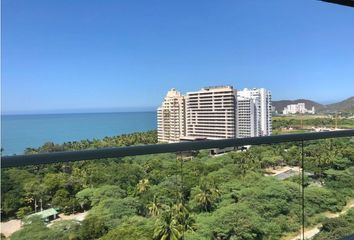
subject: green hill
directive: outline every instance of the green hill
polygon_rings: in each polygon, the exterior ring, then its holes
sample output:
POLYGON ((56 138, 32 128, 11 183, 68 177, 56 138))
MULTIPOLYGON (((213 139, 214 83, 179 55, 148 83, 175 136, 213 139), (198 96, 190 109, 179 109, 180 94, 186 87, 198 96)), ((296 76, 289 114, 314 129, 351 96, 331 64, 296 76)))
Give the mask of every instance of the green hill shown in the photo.
POLYGON ((339 112, 354 113, 354 96, 351 97, 343 101, 337 103, 326 105, 326 108, 322 110, 325 112, 339 112))
POLYGON ((336 112, 349 113, 354 113, 354 96, 351 97, 338 103, 329 104, 325 105, 315 102, 311 100, 303 99, 291 100, 287 100, 273 101, 272 104, 275 108, 275 110, 279 112, 277 113, 282 113, 283 109, 288 105, 290 104, 305 103, 305 108, 310 109, 314 106, 317 113, 332 113, 336 112))
POLYGON ((273 101, 272 104, 275 108, 276 111, 278 111, 278 113, 282 113, 282 112, 287 105, 301 103, 305 103, 305 107, 308 109, 310 109, 314 106, 316 111, 319 111, 325 108, 325 105, 309 100, 305 99, 298 99, 296 100, 285 100, 273 101))

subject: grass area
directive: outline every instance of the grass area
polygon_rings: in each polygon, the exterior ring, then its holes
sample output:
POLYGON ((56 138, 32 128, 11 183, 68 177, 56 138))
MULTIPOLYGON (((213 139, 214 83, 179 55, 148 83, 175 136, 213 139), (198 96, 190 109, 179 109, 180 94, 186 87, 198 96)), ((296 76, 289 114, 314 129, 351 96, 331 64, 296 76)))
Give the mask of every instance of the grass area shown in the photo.
POLYGON ((310 131, 305 129, 301 129, 287 130, 286 130, 277 129, 273 130, 273 135, 286 134, 304 133, 308 132, 310 131))
POLYGON ((308 119, 325 118, 332 118, 328 115, 319 115, 315 114, 304 115, 295 114, 293 115, 281 115, 273 116, 273 119, 302 119, 300 118, 304 119, 308 119))
POLYGON ((342 118, 337 120, 333 118, 320 115, 306 115, 302 116, 298 115, 293 115, 291 116, 277 116, 273 117, 273 132, 278 133, 282 133, 288 131, 292 133, 299 130, 308 130, 314 127, 317 128, 334 128, 349 129, 354 128, 354 119, 342 118), (293 128, 293 130, 283 130, 287 128, 293 128))

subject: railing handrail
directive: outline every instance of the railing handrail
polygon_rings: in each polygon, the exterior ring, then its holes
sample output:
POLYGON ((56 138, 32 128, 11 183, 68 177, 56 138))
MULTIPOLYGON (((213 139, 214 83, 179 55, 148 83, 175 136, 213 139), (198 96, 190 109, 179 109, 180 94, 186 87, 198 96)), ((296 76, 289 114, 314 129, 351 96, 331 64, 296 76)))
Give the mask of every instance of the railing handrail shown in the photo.
POLYGON ((179 152, 195 150, 210 149, 218 148, 221 149, 229 147, 236 147, 249 145, 272 144, 286 142, 299 141, 316 140, 329 138, 348 137, 354 136, 354 129, 345 130, 322 132, 314 132, 295 134, 289 134, 258 137, 215 140, 209 140, 163 144, 139 145, 129 146, 123 147, 105 148, 89 150, 58 152, 44 153, 29 155, 25 155, 3 156, 1 160, 1 168, 16 167, 29 165, 48 164, 52 163, 69 162, 83 160, 89 160, 107 158, 112 158, 130 156, 164 153, 179 152))

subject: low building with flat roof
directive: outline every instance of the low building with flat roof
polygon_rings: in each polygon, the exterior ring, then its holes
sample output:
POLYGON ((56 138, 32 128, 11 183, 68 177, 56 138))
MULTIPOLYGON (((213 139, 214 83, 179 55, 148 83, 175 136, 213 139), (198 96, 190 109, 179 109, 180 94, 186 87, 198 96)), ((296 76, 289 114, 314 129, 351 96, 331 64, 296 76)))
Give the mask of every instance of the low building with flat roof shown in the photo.
POLYGON ((32 214, 27 217, 28 218, 29 218, 33 217, 38 216, 42 219, 46 221, 51 221, 57 218, 58 214, 57 210, 53 208, 49 208, 51 209, 48 209, 32 214))

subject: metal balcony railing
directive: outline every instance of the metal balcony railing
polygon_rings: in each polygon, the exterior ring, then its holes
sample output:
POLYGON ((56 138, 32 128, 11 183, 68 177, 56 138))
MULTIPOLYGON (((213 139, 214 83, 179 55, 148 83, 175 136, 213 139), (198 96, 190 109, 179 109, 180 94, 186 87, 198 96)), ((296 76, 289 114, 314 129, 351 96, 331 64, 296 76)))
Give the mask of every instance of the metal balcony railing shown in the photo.
POLYGON ((237 147, 249 145, 272 144, 286 142, 301 142, 310 140, 314 140, 330 138, 349 137, 354 136, 354 129, 346 130, 323 132, 314 132, 298 134, 291 134, 268 136, 261 137, 243 138, 216 140, 207 140, 190 142, 186 142, 166 144, 142 145, 122 147, 97 149, 91 150, 74 151, 45 153, 29 155, 25 155, 3 156, 1 160, 1 168, 17 167, 22 166, 66 162, 70 162, 82 160, 88 160, 120 157, 141 155, 161 153, 166 153, 218 148, 221 149, 229 147, 237 147))
POLYGON ((330 3, 338 4, 351 7, 354 7, 354 0, 322 0, 322 1, 330 3))
POLYGON ((29 155, 25 155, 3 156, 1 160, 1 168, 18 167, 30 165, 47 164, 53 163, 70 162, 82 160, 89 160, 111 158, 117 158, 121 157, 162 153, 180 153, 194 150, 211 149, 221 149, 231 147, 239 147, 249 145, 274 144, 288 142, 296 142, 301 143, 301 160, 300 164, 301 174, 300 176, 301 180, 300 186, 301 192, 301 235, 300 239, 305 239, 305 180, 304 161, 305 157, 304 148, 304 141, 345 137, 354 137, 354 129, 346 130, 323 132, 314 132, 298 134, 294 134, 278 135, 261 137, 243 138, 216 140, 208 140, 188 142, 165 144, 139 145, 123 147, 96 149, 92 150, 57 152, 45 153, 29 155))

